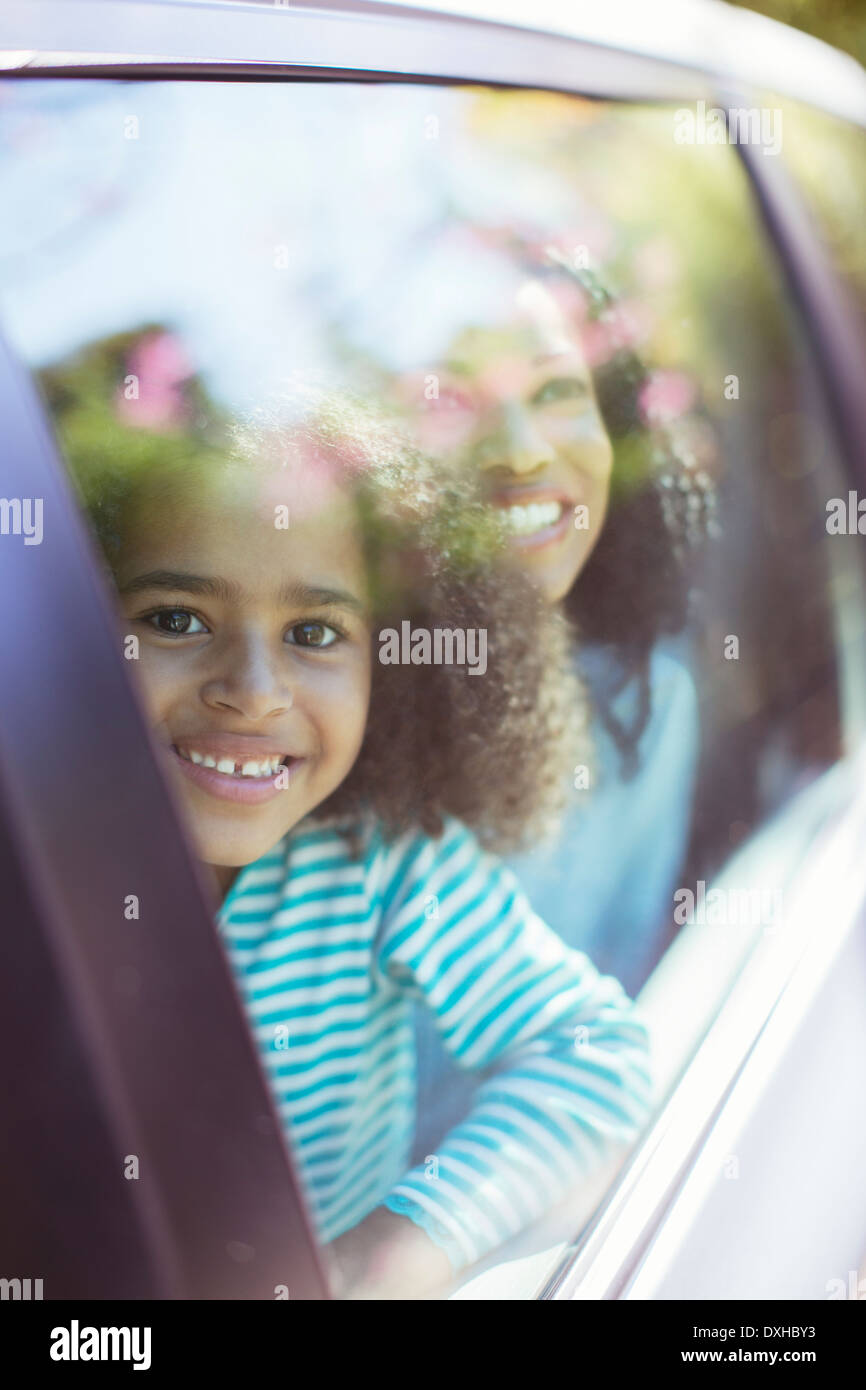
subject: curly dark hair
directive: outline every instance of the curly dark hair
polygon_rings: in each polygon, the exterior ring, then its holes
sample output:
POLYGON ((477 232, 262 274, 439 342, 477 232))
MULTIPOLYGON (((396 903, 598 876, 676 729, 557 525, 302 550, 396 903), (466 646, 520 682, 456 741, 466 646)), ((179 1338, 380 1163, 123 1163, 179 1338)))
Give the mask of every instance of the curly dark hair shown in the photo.
POLYGON ((131 348, 140 340, 141 331, 97 343, 71 361, 45 370, 43 384, 68 464, 111 573, 142 490, 180 473, 206 481, 216 468, 256 468, 296 447, 312 448, 350 482, 358 503, 372 595, 373 677, 367 729, 355 767, 314 815, 351 826, 372 813, 390 837, 416 827, 435 837, 450 814, 464 821, 486 847, 503 853, 529 846, 555 827, 575 761, 591 762, 582 688, 570 669, 568 624, 562 614, 553 612, 529 583, 499 563, 503 540, 468 476, 425 458, 387 417, 357 398, 316 394, 312 410, 306 401, 304 422, 290 427, 278 423, 286 402, 275 402, 241 423, 221 417, 193 376, 183 394, 194 406, 175 428, 157 431, 120 421, 113 406, 131 348), (409 620, 413 629, 485 629, 488 667, 482 677, 450 665, 383 665, 377 658, 377 633, 409 620))
POLYGON ((661 429, 651 429, 641 418, 637 402, 650 373, 635 352, 621 352, 592 372, 600 410, 614 449, 611 502, 605 524, 590 557, 563 604, 582 639, 608 644, 617 658, 618 680, 594 698, 596 712, 618 748, 625 777, 634 774, 638 767, 637 747, 651 713, 650 659, 653 648, 662 635, 680 633, 689 618, 690 559, 702 540, 711 533, 716 495, 708 474, 674 447, 661 429), (639 695, 635 719, 629 726, 619 722, 611 707, 616 694, 632 679, 638 680, 639 695))
MULTIPOLYGON (((460 818, 485 846, 502 854, 532 847, 554 831, 565 804, 570 771, 577 761, 591 762, 587 701, 569 660, 571 633, 566 617, 546 604, 535 586, 505 563, 502 531, 484 503, 473 475, 422 454, 393 418, 364 398, 343 391, 320 402, 295 436, 352 475, 361 519, 373 608, 374 636, 408 621, 412 630, 485 630, 488 662, 484 676, 474 679, 455 665, 383 664, 374 652, 370 713, 362 747, 351 773, 316 813, 318 817, 352 822, 371 811, 389 836, 415 826, 434 837, 440 835, 446 814, 460 818)), ((261 460, 271 448, 286 449, 281 428, 261 424, 261 411, 254 422, 233 432, 245 456, 261 460)))

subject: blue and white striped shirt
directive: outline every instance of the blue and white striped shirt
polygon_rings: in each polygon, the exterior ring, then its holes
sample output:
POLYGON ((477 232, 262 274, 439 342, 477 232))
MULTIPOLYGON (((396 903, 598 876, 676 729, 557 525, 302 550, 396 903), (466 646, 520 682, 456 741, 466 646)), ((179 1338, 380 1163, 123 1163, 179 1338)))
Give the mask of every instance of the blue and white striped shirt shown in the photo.
POLYGON ((650 1099, 646 1030, 616 979, 598 974, 585 955, 570 949, 533 913, 510 872, 453 819, 436 841, 416 831, 388 844, 374 824, 358 826, 356 846, 336 827, 302 823, 265 856, 239 873, 219 913, 218 924, 321 1238, 329 1242, 381 1204, 412 1219, 447 1253, 456 1271, 473 1262, 545 1212, 612 1152, 634 1137, 648 1114, 650 1099), (420 998, 431 1011, 445 1045, 461 1067, 485 1073, 471 1112, 422 1165, 409 1169, 416 1100, 413 1003, 420 998))

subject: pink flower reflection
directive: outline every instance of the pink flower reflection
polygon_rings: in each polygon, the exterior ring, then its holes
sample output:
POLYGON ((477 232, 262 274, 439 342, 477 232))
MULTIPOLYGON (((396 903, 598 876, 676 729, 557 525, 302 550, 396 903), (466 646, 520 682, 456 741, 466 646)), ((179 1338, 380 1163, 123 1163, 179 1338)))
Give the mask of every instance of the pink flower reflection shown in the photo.
POLYGON ((190 407, 184 395, 184 385, 194 374, 194 368, 181 342, 171 333, 162 331, 145 335, 128 354, 124 381, 115 395, 115 411, 123 423, 160 432, 182 428, 188 422, 190 407))
POLYGON ((650 422, 665 422, 684 414, 693 406, 696 398, 696 385, 685 373, 669 370, 660 370, 652 373, 640 393, 640 406, 646 420, 650 422))
POLYGON ((616 304, 610 311, 604 313, 597 319, 587 322, 582 329, 582 338, 584 350, 589 366, 595 367, 608 361, 620 350, 639 350, 649 337, 653 326, 653 318, 651 310, 639 301, 625 301, 616 304))

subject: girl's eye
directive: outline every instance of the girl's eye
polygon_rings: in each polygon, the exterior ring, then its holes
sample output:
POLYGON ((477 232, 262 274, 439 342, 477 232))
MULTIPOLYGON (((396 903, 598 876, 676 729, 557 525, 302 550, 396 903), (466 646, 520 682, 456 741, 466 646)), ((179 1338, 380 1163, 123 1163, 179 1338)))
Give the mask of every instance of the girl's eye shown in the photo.
POLYGON ((320 622, 302 622, 294 625, 289 631, 289 639, 291 644, 311 648, 322 648, 330 646, 339 639, 339 634, 332 627, 320 622))
POLYGON ((166 635, 195 635, 208 631, 203 623, 193 614, 187 610, 177 608, 160 610, 148 616, 146 620, 159 632, 166 635))
POLYGON ((586 396, 587 392, 586 384, 578 378, 555 378, 545 383, 535 394, 533 398, 533 404, 542 405, 562 400, 580 399, 586 396))

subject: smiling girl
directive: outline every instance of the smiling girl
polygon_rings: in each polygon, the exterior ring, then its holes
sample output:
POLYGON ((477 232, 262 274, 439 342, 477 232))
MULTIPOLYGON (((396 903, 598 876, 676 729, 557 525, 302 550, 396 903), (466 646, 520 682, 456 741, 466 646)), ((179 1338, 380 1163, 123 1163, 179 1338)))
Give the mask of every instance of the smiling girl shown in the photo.
POLYGON ((177 462, 173 438, 153 439, 145 466, 79 467, 79 478, 119 592, 124 633, 138 638, 138 668, 157 746, 214 889, 218 924, 322 1241, 331 1243, 336 1288, 347 1297, 380 1298, 424 1296, 542 1214, 636 1135, 648 1112, 647 1036, 623 988, 546 929, 487 845, 513 846, 539 825, 557 794, 575 688, 564 673, 564 627, 528 584, 496 567, 487 509, 476 504, 456 473, 450 480, 353 407, 336 427, 324 417, 304 431, 254 431, 233 457, 177 462), (481 1081, 471 1113, 418 1165, 409 1160, 415 1117, 414 1004, 427 1008, 451 1057, 481 1081), (483 628, 488 634, 488 670, 476 680, 454 667, 379 664, 377 633, 405 619, 415 628, 483 628))
MULTIPOLYGON (((260 857, 287 831, 287 816, 299 820, 323 803, 345 777, 357 757, 364 734, 370 683, 370 623, 364 566, 357 524, 350 499, 334 487, 305 510, 293 495, 291 540, 274 526, 274 508, 265 485, 247 505, 226 474, 207 479, 183 473, 169 482, 142 487, 132 523, 123 532, 115 574, 129 633, 137 635, 153 728, 183 801, 203 860, 210 865, 224 894, 240 867, 260 857)), ((291 495, 291 480, 276 473, 271 481, 291 495)))

